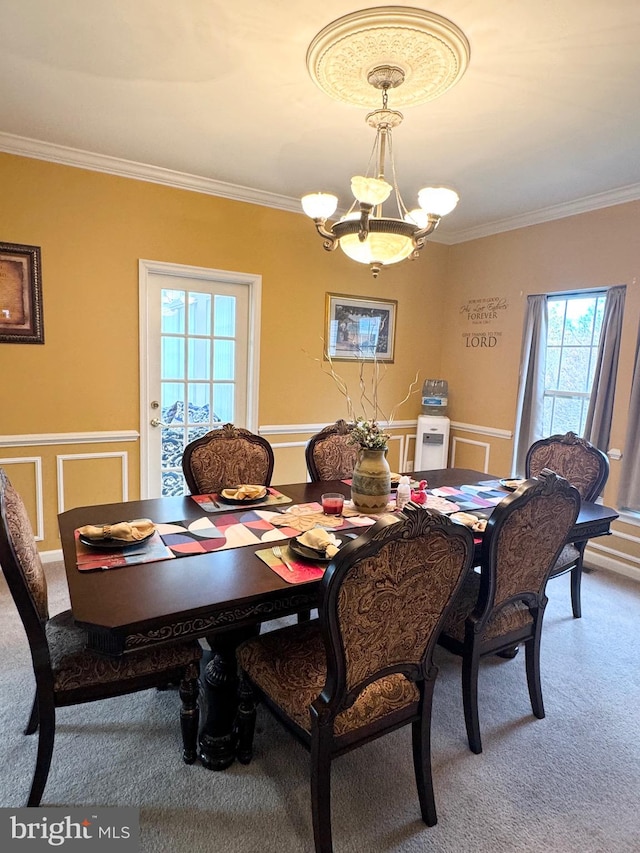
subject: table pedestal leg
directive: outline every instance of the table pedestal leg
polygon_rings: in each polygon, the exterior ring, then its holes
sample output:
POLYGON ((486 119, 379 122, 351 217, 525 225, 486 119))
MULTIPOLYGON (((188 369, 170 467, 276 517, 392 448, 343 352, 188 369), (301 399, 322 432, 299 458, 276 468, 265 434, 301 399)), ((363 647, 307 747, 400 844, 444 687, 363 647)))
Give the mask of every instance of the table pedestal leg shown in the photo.
POLYGON ((231 631, 208 636, 207 640, 212 650, 212 656, 205 668, 204 679, 205 701, 205 711, 199 738, 198 756, 204 767, 213 770, 222 770, 230 766, 235 760, 235 737, 234 726, 238 703, 238 684, 236 654, 237 645, 259 632, 259 625, 231 631))

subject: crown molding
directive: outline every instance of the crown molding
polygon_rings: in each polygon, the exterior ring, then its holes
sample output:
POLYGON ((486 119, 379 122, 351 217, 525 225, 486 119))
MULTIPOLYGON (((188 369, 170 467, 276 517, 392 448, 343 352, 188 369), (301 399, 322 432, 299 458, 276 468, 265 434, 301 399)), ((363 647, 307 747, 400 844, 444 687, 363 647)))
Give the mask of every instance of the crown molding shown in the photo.
POLYGON ((439 234, 439 242, 451 245, 526 227, 597 210, 603 208, 634 201, 640 200, 640 183, 629 185, 613 190, 591 195, 569 202, 543 208, 516 216, 494 221, 472 228, 455 231, 451 231, 447 234, 439 234))
MULTIPOLYGON (((299 199, 164 168, 0 132, 0 152, 12 154, 159 184, 166 186, 263 206, 303 215, 299 199)), ((437 231, 429 238, 431 242, 452 245, 571 216, 640 199, 640 183, 638 183, 511 217, 505 218, 467 229, 455 230, 437 231)))
POLYGON ((299 199, 164 168, 41 141, 0 132, 0 152, 8 153, 138 180, 160 184, 166 186, 297 213, 301 213, 300 203, 299 199))

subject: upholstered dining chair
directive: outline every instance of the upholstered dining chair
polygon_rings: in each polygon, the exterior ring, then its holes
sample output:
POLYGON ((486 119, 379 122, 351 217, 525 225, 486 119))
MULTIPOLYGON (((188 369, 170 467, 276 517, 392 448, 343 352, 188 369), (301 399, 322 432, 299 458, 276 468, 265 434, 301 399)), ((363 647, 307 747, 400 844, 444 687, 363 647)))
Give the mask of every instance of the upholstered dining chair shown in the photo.
POLYGON ((202 650, 197 641, 177 643, 110 659, 87 650, 85 632, 75 625, 70 609, 49 617, 46 578, 28 517, 22 500, 9 481, 4 471, 0 468, 0 564, 26 633, 30 648, 36 685, 35 697, 25 734, 39 733, 36 764, 27 805, 39 806, 48 777, 54 745, 57 708, 113 697, 178 682, 182 703, 180 715, 183 741, 183 758, 186 763, 195 762, 199 716, 198 700, 199 686, 199 666, 202 650))
POLYGON ((183 452, 182 463, 183 471, 188 487, 192 494, 205 494, 217 492, 221 489, 245 483, 270 486, 274 465, 274 456, 272 447, 266 439, 247 430, 227 423, 188 444, 183 452))
POLYGON ((488 521, 482 542, 480 573, 471 572, 466 578, 461 591, 448 615, 438 642, 447 649, 462 657, 462 686, 464 713, 469 746, 474 753, 482 752, 478 707, 478 675, 480 659, 525 644, 527 684, 533 713, 539 719, 545 717, 540 676, 540 646, 544 612, 547 602, 545 587, 550 572, 577 518, 581 502, 579 492, 565 480, 545 468, 537 478, 529 479, 495 507, 488 521))
MULTIPOLYGON (((585 439, 578 437, 573 431, 562 435, 554 435, 540 440, 531 445, 527 453, 525 464, 527 477, 537 476, 544 467, 550 469, 566 479, 577 488, 583 501, 594 501, 601 493, 609 476, 609 461, 607 455, 585 439)), ((581 584, 584 553, 587 543, 566 543, 551 573, 551 577, 556 577, 570 572, 570 581, 572 610, 575 618, 581 618, 581 584)))
POLYGON ((244 642, 237 652, 242 677, 238 721, 238 758, 245 763, 251 759, 255 714, 255 697, 259 697, 311 752, 311 799, 316 853, 332 851, 330 792, 331 759, 411 722, 414 766, 422 819, 431 827, 437 819, 431 772, 430 731, 432 696, 437 671, 431 656, 445 615, 473 561, 473 539, 467 529, 438 514, 409 503, 398 520, 387 517, 342 549, 328 567, 322 580, 318 620, 286 627, 244 642))
POLYGON ((311 482, 346 479, 351 477, 357 460, 358 447, 349 443, 349 436, 353 428, 353 424, 348 424, 345 420, 341 419, 335 423, 327 426, 310 438, 306 446, 305 455, 307 468, 311 482))

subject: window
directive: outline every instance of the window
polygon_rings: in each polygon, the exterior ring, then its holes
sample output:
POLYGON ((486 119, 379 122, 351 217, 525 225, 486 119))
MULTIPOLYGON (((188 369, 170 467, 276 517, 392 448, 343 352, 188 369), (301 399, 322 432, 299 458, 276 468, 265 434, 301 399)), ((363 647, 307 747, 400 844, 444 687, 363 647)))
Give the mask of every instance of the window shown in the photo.
POLYGON ((579 435, 583 435, 597 360, 606 296, 606 291, 591 291, 547 297, 547 314, 548 320, 544 400, 544 435, 563 434, 570 430, 579 435))

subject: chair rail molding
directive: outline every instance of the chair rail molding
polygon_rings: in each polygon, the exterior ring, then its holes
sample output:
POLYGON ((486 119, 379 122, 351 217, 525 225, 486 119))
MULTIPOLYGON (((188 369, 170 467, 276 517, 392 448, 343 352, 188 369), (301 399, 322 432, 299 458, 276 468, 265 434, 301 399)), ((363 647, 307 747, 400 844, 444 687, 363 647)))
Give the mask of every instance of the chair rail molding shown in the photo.
MULTIPOLYGON (((325 421, 320 423, 292 424, 269 424, 259 426, 258 430, 261 435, 281 435, 305 433, 309 433, 314 434, 327 426, 330 421, 325 421)), ((390 424, 385 421, 380 421, 382 428, 401 429, 412 428, 414 431, 417 427, 417 418, 410 420, 394 421, 390 424)))
POLYGON ((471 432, 483 435, 510 440, 513 438, 513 431, 478 425, 469 424, 452 420, 450 425, 451 429, 456 429, 460 431, 471 432))
POLYGON ((55 433, 0 435, 0 447, 14 447, 96 443, 135 442, 141 437, 137 430, 120 430, 118 431, 103 431, 55 433))

